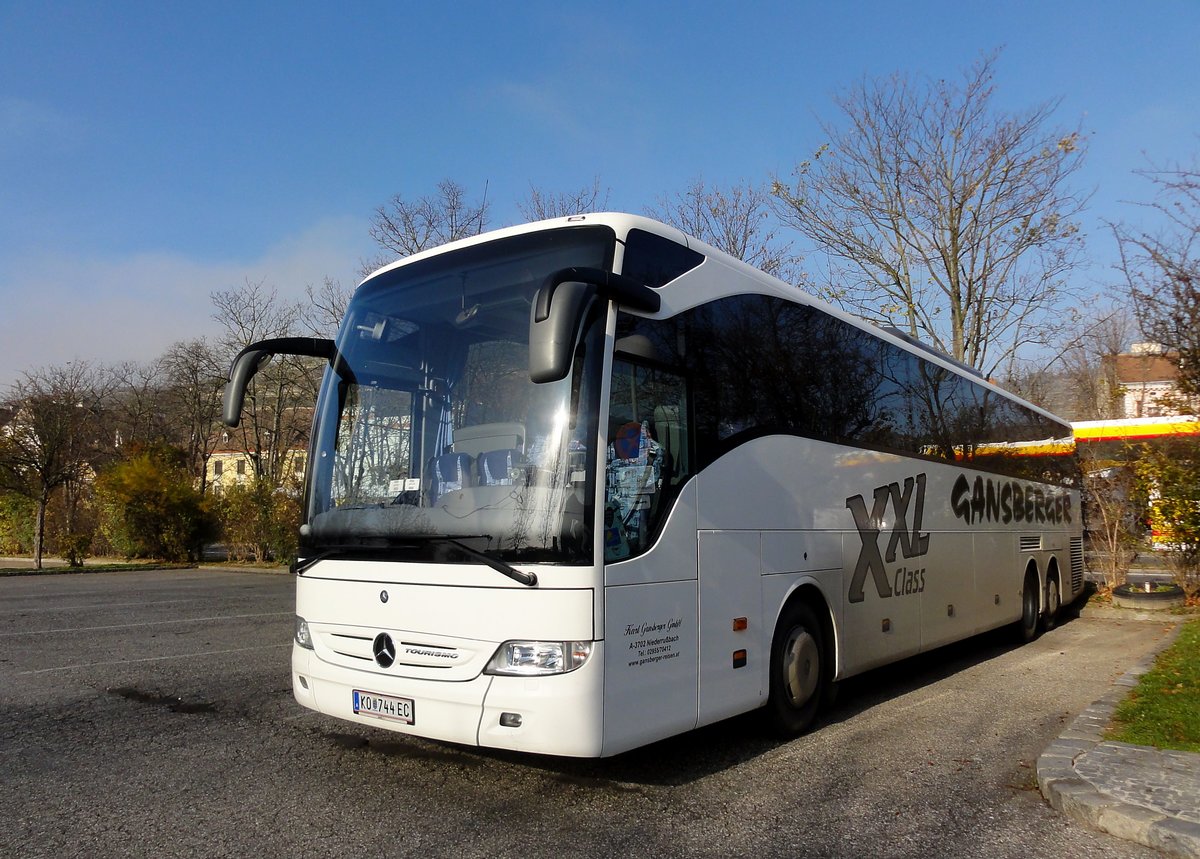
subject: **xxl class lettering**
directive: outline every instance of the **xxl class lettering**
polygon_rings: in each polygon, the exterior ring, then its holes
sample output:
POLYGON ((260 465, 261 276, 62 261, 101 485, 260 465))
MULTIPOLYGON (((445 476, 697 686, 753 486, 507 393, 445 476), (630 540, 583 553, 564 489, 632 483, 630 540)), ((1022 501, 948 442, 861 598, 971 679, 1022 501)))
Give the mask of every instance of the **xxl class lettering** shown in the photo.
POLYGON ((868 513, 864 496, 860 495, 846 499, 846 506, 851 511, 861 542, 861 549, 849 590, 847 599, 853 603, 865 600, 864 587, 867 574, 871 575, 880 598, 921 592, 924 586, 924 569, 911 570, 903 566, 898 568, 893 577, 889 577, 887 565, 896 562, 898 552, 905 560, 926 555, 929 545, 929 534, 921 531, 925 498, 926 474, 905 478, 903 486, 895 482, 876 488, 873 492, 872 508, 868 513), (889 503, 894 515, 894 521, 885 553, 880 551, 879 537, 889 503))
POLYGON ((1007 524, 1014 522, 1027 522, 1031 524, 1058 524, 1074 522, 1070 493, 1049 491, 1036 487, 1026 487, 1015 481, 1002 481, 976 476, 973 482, 960 473, 951 491, 951 507, 956 517, 971 525, 984 522, 1007 524))

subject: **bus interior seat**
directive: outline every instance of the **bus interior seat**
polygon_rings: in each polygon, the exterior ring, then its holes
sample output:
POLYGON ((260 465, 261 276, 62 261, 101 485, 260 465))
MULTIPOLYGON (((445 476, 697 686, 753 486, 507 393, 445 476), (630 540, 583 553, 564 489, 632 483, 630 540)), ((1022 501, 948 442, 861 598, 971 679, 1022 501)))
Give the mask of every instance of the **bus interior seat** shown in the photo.
POLYGON ((447 453, 430 460, 428 493, 431 504, 435 503, 441 496, 448 492, 460 490, 471 485, 471 469, 472 457, 465 453, 447 453))
POLYGON ((476 458, 477 480, 479 486, 512 485, 511 469, 520 464, 522 459, 521 451, 514 448, 487 451, 482 453, 476 458))

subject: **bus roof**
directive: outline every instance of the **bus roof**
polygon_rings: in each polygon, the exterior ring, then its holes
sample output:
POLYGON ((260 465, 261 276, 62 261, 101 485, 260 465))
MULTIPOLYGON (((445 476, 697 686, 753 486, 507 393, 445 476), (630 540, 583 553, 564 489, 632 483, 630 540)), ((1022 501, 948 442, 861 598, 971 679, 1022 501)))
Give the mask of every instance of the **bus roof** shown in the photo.
MULTIPOLYGON (((1070 426, 1069 422, 1003 388, 985 377, 977 370, 957 360, 932 346, 899 331, 892 331, 842 310, 795 285, 789 284, 727 253, 673 227, 648 217, 618 212, 600 212, 559 217, 494 230, 438 246, 398 260, 375 271, 363 281, 369 280, 385 272, 452 251, 506 238, 551 229, 574 226, 601 225, 610 227, 622 242, 630 230, 638 229, 667 238, 704 255, 709 262, 738 271, 755 282, 756 291, 814 307, 864 331, 967 378, 1064 425, 1064 429, 1070 426)), ((670 315, 709 300, 714 296, 699 294, 690 289, 672 289, 672 283, 691 280, 694 272, 702 270, 702 266, 659 288, 664 301, 662 315, 670 315)))

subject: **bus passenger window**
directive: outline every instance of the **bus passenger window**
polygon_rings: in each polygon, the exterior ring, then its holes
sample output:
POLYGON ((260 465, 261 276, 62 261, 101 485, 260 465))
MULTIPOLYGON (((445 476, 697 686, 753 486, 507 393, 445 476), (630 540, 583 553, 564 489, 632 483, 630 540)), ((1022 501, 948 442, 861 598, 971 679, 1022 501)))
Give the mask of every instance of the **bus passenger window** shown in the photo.
POLYGON ((684 401, 685 386, 682 377, 664 370, 638 366, 618 358, 614 362, 611 392, 605 486, 604 531, 605 557, 608 561, 620 560, 641 553, 647 549, 688 471, 686 412, 684 401))

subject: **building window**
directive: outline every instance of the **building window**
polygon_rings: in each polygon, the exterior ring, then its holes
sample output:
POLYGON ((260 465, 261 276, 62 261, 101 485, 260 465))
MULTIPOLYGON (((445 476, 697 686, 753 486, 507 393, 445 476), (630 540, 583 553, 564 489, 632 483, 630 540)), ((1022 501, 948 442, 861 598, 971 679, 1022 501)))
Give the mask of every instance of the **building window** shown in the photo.
POLYGON ((246 461, 241 459, 237 461, 237 475, 245 475, 246 471, 246 461))
POLYGON ((213 465, 213 472, 214 476, 219 478, 223 472, 223 461, 219 460, 216 460, 213 465))

